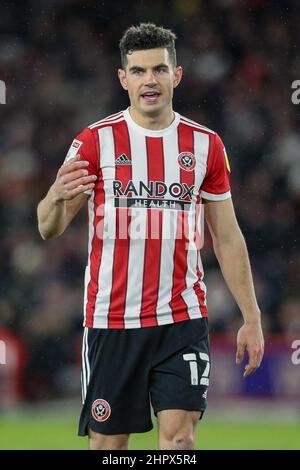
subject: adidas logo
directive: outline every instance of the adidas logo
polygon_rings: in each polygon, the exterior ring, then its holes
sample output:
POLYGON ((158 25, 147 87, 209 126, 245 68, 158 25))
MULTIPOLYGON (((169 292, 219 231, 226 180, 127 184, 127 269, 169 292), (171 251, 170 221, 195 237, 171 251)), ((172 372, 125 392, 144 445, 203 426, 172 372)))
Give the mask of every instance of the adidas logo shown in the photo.
POLYGON ((115 160, 115 164, 118 165, 131 165, 131 160, 128 159, 127 155, 123 153, 124 154, 122 154, 115 160))

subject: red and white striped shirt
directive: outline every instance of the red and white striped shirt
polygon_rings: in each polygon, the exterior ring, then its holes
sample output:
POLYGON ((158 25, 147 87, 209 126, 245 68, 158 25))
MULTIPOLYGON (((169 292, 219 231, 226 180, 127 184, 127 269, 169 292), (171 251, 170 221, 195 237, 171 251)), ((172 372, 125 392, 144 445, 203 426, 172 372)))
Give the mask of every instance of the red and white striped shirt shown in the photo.
POLYGON ((229 167, 224 146, 219 136, 214 132, 176 113, 174 121, 168 128, 154 131, 143 128, 133 121, 128 109, 90 125, 74 140, 67 155, 67 160, 79 152, 82 159, 89 161, 88 173, 97 175, 96 185, 88 200, 89 222, 88 262, 85 273, 84 316, 84 326, 92 328, 137 328, 168 324, 207 316, 206 295, 200 251, 203 241, 201 198, 217 201, 230 198, 229 167))

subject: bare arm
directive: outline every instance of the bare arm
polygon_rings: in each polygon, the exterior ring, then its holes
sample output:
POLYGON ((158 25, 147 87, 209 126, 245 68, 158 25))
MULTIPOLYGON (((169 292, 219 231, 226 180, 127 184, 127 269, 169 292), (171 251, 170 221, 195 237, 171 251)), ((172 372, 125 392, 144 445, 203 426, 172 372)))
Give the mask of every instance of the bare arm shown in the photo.
POLYGON ((263 355, 263 338, 260 319, 260 313, 255 294, 250 264, 246 244, 236 219, 231 198, 224 201, 205 201, 205 217, 212 237, 214 250, 217 258, 224 278, 242 313, 244 320, 244 324, 238 333, 237 344, 237 364, 243 360, 245 350, 247 350, 249 355, 249 364, 247 364, 244 375, 247 376, 254 372, 259 366, 263 355))
POLYGON ((64 232, 74 217, 86 201, 88 196, 83 192, 94 187, 95 176, 89 176, 86 169, 88 162, 79 160, 78 155, 60 168, 57 174, 56 180, 50 188, 46 196, 39 204, 37 209, 38 223, 38 229, 43 239, 46 240, 57 237, 64 232))

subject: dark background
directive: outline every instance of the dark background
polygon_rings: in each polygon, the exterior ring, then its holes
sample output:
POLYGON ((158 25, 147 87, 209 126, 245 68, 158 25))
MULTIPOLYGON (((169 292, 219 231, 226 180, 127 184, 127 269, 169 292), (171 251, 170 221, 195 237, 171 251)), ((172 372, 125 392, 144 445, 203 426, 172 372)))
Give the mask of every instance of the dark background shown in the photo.
MULTIPOLYGON (((37 231, 36 206, 51 185, 73 138, 87 125, 128 106, 128 97, 119 85, 116 72, 120 64, 118 42, 124 30, 131 25, 147 20, 171 28, 177 35, 177 57, 184 70, 183 81, 175 93, 174 104, 175 110, 218 132, 225 142, 232 169, 232 192, 237 215, 248 245, 259 303, 263 312, 265 333, 300 334, 300 250, 299 246, 300 160, 299 106, 292 104, 292 81, 300 79, 299 42, 300 3, 296 1, 234 0, 196 1, 120 1, 29 0, 0 3, 0 79, 5 81, 7 89, 7 105, 0 105, 0 231, 0 336, 10 335, 19 344, 22 367, 20 382, 23 397, 30 401, 77 393, 78 371, 81 343, 83 271, 87 255, 86 210, 82 212, 59 240, 43 242, 37 231)), ((242 317, 221 279, 208 235, 203 255, 211 328, 212 332, 235 332, 242 317)))

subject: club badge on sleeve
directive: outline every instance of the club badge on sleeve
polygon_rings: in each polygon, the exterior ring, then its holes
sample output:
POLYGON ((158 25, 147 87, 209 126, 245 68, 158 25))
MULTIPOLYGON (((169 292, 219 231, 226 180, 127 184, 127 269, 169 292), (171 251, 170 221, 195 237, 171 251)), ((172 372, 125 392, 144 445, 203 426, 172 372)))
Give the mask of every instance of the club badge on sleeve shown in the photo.
POLYGON ((227 170, 230 172, 231 172, 230 165, 227 153, 226 152, 225 146, 223 150, 226 163, 227 170))
POLYGON ((69 149, 65 159, 64 163, 68 162, 69 160, 75 157, 83 143, 83 142, 76 139, 74 139, 69 149))

